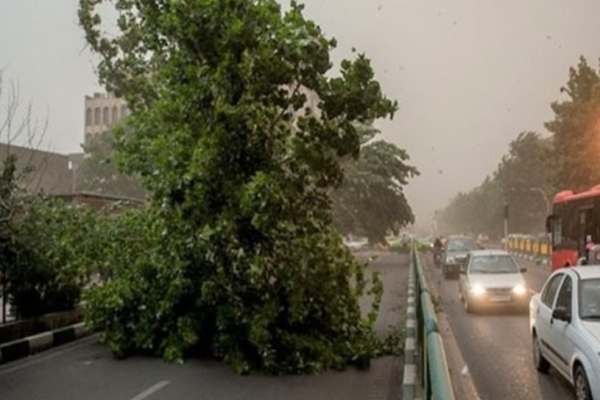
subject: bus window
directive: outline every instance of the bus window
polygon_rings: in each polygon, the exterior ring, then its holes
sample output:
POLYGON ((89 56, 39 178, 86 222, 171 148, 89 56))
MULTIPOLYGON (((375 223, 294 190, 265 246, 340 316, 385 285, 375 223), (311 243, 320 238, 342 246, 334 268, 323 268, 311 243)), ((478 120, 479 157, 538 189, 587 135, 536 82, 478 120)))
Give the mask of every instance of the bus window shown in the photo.
POLYGON ((553 246, 559 246, 562 242, 562 220, 560 217, 556 217, 552 219, 553 228, 552 229, 552 240, 553 246))

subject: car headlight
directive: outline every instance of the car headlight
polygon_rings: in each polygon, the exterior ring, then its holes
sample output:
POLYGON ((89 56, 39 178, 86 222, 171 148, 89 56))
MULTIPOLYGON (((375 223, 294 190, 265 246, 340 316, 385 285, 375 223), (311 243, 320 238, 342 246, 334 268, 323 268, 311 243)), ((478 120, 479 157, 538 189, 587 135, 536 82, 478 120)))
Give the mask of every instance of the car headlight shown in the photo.
POLYGON ((518 296, 522 296, 526 294, 527 293, 527 289, 523 284, 519 284, 513 288, 513 293, 518 296))
POLYGON ((470 290, 472 295, 477 296, 477 297, 485 295, 486 291, 486 290, 483 286, 476 284, 472 286, 470 290))

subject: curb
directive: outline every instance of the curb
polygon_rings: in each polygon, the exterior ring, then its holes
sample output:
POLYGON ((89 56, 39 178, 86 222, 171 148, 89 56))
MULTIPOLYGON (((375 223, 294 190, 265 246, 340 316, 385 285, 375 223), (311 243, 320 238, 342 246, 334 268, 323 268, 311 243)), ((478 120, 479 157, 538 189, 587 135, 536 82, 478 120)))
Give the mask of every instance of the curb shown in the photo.
MULTIPOLYGON (((462 400, 481 400, 469 369, 453 331, 446 312, 443 310, 437 313, 440 334, 442 338, 446 352, 449 366, 449 372, 454 383, 455 398, 462 400)), ((432 282, 431 289, 434 296, 439 299, 440 297, 438 289, 438 285, 433 278, 431 269, 425 269, 424 272, 428 280, 432 282)))
POLYGON ((416 345, 416 323, 417 325, 415 305, 416 306, 416 292, 415 272, 413 263, 411 260, 408 278, 408 290, 406 314, 406 334, 404 350, 404 365, 402 391, 402 398, 405 400, 415 400, 417 384, 416 345))
POLYGON ((83 322, 77 324, 51 331, 38 334, 6 343, 0 345, 0 364, 17 360, 41 352, 45 350, 71 342, 88 335, 91 333, 83 322))

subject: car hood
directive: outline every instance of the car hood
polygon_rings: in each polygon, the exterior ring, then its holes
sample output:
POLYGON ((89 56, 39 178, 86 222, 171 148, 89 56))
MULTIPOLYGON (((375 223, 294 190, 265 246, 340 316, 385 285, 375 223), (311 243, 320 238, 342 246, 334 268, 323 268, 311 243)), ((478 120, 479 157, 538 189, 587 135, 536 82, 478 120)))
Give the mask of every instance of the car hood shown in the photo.
POLYGON ((597 341, 598 345, 600 345, 600 321, 581 321, 581 323, 585 330, 597 341))
POLYGON ((514 274, 469 274, 468 279, 470 284, 473 285, 475 284, 480 285, 485 288, 511 288, 519 284, 525 285, 525 280, 519 272, 514 274))

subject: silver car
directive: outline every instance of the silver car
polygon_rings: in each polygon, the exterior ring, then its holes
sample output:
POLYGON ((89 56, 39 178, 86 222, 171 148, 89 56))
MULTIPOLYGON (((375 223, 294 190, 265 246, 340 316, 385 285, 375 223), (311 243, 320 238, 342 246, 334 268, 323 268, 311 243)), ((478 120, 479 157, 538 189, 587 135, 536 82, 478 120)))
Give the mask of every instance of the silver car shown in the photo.
POLYGON ((515 306, 522 310, 528 309, 529 293, 523 274, 527 270, 520 267, 508 252, 501 250, 482 250, 470 252, 463 266, 461 266, 459 284, 459 296, 462 301, 467 312, 471 313, 485 306, 515 306))

